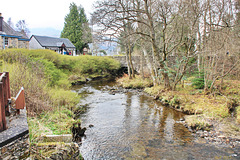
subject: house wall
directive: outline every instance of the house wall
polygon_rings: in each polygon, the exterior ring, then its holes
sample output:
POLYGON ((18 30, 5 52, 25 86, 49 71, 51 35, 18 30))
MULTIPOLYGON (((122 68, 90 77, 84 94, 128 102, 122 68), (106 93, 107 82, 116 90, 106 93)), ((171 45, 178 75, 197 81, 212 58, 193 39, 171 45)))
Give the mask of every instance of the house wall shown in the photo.
POLYGON ((4 48, 3 45, 3 38, 4 37, 0 36, 0 50, 4 48))
POLYGON ((18 48, 18 38, 8 38, 8 46, 5 47, 7 48, 18 48))
POLYGON ((18 43, 18 48, 24 48, 29 49, 29 41, 25 41, 19 40, 18 43))
POLYGON ((29 49, 45 49, 45 48, 41 46, 35 38, 34 36, 30 39, 29 44, 29 49))

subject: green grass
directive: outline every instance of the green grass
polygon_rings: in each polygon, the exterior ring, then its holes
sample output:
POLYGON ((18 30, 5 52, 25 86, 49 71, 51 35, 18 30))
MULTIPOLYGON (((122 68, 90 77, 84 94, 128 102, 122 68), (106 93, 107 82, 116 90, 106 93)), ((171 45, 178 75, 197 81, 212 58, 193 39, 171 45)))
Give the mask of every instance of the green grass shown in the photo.
POLYGON ((73 118, 73 111, 81 97, 77 93, 71 92, 70 87, 72 82, 85 79, 86 77, 103 76, 112 74, 120 68, 120 63, 112 58, 104 57, 82 56, 74 57, 59 54, 49 50, 37 50, 15 49, 0 50, 0 71, 8 71, 10 74, 10 84, 12 96, 15 96, 23 85, 25 92, 25 96, 28 113, 28 119, 30 139, 31 142, 40 142, 39 136, 49 134, 63 134, 70 133, 70 127, 76 122, 73 118))
POLYGON ((49 76, 51 80, 59 80, 59 74, 62 79, 64 76, 63 72, 64 73, 68 75, 75 75, 79 76, 93 74, 110 74, 120 68, 120 63, 112 58, 108 57, 86 56, 74 56, 76 57, 71 56, 61 55, 55 52, 48 50, 37 50, 17 49, 8 49, 10 50, 5 50, 0 52, 0 59, 4 59, 7 62, 11 63, 15 61, 27 61, 31 60, 41 62, 45 68, 45 74, 49 76), (57 68, 58 70, 55 69, 57 68))
POLYGON ((240 124, 240 107, 239 105, 236 109, 236 119, 239 124, 240 124))
POLYGON ((136 78, 130 79, 129 78, 126 74, 125 76, 117 80, 117 82, 121 84, 122 87, 127 88, 142 89, 146 88, 144 87, 149 87, 153 85, 152 81, 150 79, 146 78, 144 79, 142 78, 138 75, 136 75, 136 78))

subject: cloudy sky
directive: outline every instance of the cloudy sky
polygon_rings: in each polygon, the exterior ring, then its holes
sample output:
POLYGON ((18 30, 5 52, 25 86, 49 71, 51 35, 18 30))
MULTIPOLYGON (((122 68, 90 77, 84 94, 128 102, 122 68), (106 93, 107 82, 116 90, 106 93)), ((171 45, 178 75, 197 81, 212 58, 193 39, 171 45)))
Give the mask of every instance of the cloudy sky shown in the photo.
POLYGON ((89 18, 90 18, 90 14, 92 11, 93 6, 92 8, 93 3, 97 0, 1 0, 0 7, 0 12, 4 18, 5 22, 6 21, 11 17, 12 21, 15 25, 18 20, 25 20, 28 26, 28 28, 53 28, 61 31, 63 27, 64 23, 64 18, 69 12, 69 7, 71 2, 76 2, 77 6, 81 5, 83 6, 88 17, 89 18))

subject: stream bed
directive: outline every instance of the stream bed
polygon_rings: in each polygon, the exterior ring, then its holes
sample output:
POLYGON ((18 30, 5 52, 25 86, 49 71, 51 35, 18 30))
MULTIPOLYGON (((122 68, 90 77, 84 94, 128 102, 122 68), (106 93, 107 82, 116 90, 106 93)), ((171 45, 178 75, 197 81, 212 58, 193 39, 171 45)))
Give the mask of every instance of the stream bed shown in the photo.
POLYGON ((183 160, 202 159, 238 159, 240 156, 235 154, 234 150, 228 147, 212 145, 201 139, 196 137, 184 127, 181 121, 184 119, 185 114, 161 105, 160 102, 154 100, 141 92, 129 91, 114 92, 111 88, 117 84, 111 81, 99 81, 73 87, 73 90, 82 96, 80 104, 82 106, 86 106, 86 111, 80 115, 82 127, 87 127, 85 134, 86 136, 82 138, 82 143, 80 146, 80 151, 84 159, 88 160, 105 159, 167 159, 172 160, 179 159, 183 160))

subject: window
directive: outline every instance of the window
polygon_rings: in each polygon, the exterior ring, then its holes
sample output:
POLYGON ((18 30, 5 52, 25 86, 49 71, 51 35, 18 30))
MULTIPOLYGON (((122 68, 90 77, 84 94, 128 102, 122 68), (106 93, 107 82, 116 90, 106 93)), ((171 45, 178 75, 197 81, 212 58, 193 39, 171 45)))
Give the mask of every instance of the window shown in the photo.
POLYGON ((5 46, 8 46, 8 39, 9 38, 5 37, 5 46))

